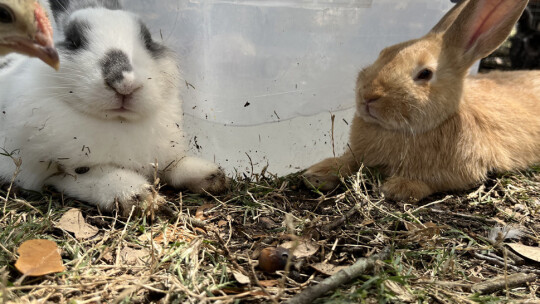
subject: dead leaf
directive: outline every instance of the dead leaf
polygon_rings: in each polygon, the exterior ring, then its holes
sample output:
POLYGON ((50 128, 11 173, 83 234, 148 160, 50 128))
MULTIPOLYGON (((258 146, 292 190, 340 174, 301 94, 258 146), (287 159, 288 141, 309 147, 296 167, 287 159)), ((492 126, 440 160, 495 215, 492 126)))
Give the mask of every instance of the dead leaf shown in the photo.
POLYGON ((82 214, 80 210, 75 208, 69 210, 63 215, 55 226, 57 228, 62 229, 69 232, 74 233, 76 239, 87 239, 92 237, 96 235, 99 230, 95 227, 86 223, 82 214))
POLYGON ((233 287, 224 287, 226 288, 218 289, 217 289, 211 292, 218 295, 221 291, 222 292, 228 295, 235 295, 246 292, 246 288, 242 287, 243 288, 233 287))
POLYGON ((259 218, 259 224, 262 229, 267 230, 273 229, 277 227, 277 225, 272 219, 264 217, 260 217, 262 218, 259 218))
POLYGON ((384 283, 385 287, 392 291, 400 302, 409 303, 416 302, 416 297, 413 295, 405 288, 396 282, 389 280, 385 280, 384 283))
POLYGON ((266 296, 266 295, 263 291, 257 290, 259 291, 251 291, 245 288, 238 288, 229 287, 213 291, 213 293, 217 295, 217 294, 221 295, 221 292, 222 292, 228 295, 238 295, 242 294, 241 298, 251 296, 257 296, 261 297, 262 296, 266 296), (220 293, 217 293, 218 290, 220 293))
POLYGON ((204 220, 208 219, 208 214, 210 210, 216 206, 215 204, 203 204, 202 206, 198 207, 196 211, 195 218, 199 219, 200 220, 204 220))
POLYGON ((35 240, 24 241, 17 250, 19 257, 14 266, 23 274, 27 276, 40 276, 52 273, 54 273, 65 271, 60 254, 60 250, 54 241, 39 239, 33 239, 35 240))
POLYGON ((447 227, 445 226, 439 226, 433 222, 429 222, 424 224, 417 223, 406 222, 405 227, 409 232, 409 236, 407 240, 410 242, 415 242, 419 244, 424 247, 429 246, 433 246, 436 244, 437 240, 436 236, 440 235, 442 229, 447 227))
POLYGON ((113 260, 113 256, 111 252, 109 251, 108 251, 104 254, 103 254, 102 258, 105 262, 112 263, 114 259, 113 260))
POLYGON ((132 248, 127 246, 122 248, 121 252, 119 254, 121 263, 127 265, 131 265, 140 266, 144 265, 149 261, 150 257, 150 252, 147 248, 137 249, 132 248))
POLYGON ((233 276, 238 283, 244 285, 249 284, 250 282, 250 278, 247 276, 236 270, 233 270, 232 272, 233 276))
POLYGON ((363 226, 367 226, 372 224, 376 222, 372 219, 364 219, 360 225, 363 226))
POLYGON ((303 258, 313 256, 319 249, 319 245, 315 243, 308 240, 300 240, 296 241, 290 241, 282 244, 281 247, 288 249, 290 249, 294 247, 296 243, 298 241, 298 245, 292 253, 295 258, 303 258))
POLYGON ((187 231, 181 227, 176 227, 176 229, 175 230, 174 226, 170 226, 166 228, 165 228, 164 232, 154 238, 154 241, 160 243, 165 243, 165 239, 168 243, 179 241, 190 242, 197 236, 187 231))
POLYGON ((319 272, 329 276, 333 275, 341 270, 345 268, 347 268, 347 266, 338 266, 326 263, 316 263, 316 264, 309 265, 319 272))
POLYGON ((445 227, 439 226, 438 225, 432 222, 430 222, 423 224, 407 222, 405 224, 406 229, 411 232, 414 232, 418 234, 422 234, 426 236, 431 237, 435 235, 440 234, 441 229, 445 227))
POLYGON ((536 262, 540 262, 540 247, 534 247, 525 245, 518 243, 512 243, 508 244, 505 244, 509 247, 519 255, 525 258, 532 260, 536 262))
POLYGON ((277 280, 260 280, 259 283, 261 286, 266 287, 274 287, 279 285, 279 281, 277 280))

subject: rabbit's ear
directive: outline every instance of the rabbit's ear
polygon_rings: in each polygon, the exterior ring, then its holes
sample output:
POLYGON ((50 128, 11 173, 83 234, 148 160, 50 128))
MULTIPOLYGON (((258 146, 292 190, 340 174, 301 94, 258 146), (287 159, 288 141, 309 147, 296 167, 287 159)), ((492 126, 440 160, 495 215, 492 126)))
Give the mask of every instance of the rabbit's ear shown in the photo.
POLYGON ((50 3, 51 9, 52 11, 56 22, 58 22, 58 16, 63 13, 67 11, 69 6, 70 6, 70 1, 68 0, 51 0, 50 3))
POLYGON ((452 7, 452 9, 446 13, 438 23, 431 29, 430 33, 439 33, 444 32, 452 25, 463 9, 469 1, 470 0, 461 0, 461 1, 452 7))
POLYGON ((527 4, 529 0, 472 0, 468 2, 454 22, 443 35, 443 49, 447 51, 451 49, 459 52, 454 55, 462 57, 464 65, 472 65, 476 60, 487 56, 505 41, 527 4))

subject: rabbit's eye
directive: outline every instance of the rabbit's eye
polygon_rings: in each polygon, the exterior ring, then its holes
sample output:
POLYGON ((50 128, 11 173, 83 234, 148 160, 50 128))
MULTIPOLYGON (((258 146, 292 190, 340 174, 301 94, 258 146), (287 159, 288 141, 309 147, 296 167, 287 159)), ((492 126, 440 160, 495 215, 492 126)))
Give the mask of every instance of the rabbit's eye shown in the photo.
POLYGON ((8 7, 1 5, 0 6, 0 23, 9 24, 14 22, 15 20, 14 14, 12 12, 8 7))
POLYGON ((415 81, 419 81, 420 80, 424 81, 428 81, 432 79, 433 75, 433 72, 429 69, 425 68, 419 72, 415 78, 415 81))
POLYGON ((66 40, 66 47, 71 50, 75 50, 79 48, 80 47, 80 43, 74 40, 66 40))
POLYGON ((84 47, 88 42, 86 36, 89 28, 88 24, 83 22, 73 21, 66 27, 65 32, 65 39, 62 45, 67 49, 73 51, 77 50, 84 47))

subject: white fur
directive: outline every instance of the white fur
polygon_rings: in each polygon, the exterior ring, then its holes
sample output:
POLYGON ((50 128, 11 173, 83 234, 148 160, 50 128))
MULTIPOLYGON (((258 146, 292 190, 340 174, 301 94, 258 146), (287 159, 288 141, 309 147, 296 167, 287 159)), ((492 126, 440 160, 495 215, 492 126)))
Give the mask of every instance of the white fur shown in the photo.
MULTIPOLYGON (((200 184, 217 175, 223 175, 217 165, 200 159, 186 158, 184 136, 182 129, 182 107, 178 87, 179 73, 176 62, 170 54, 158 59, 153 58, 138 35, 140 27, 136 16, 125 11, 100 8, 91 8, 76 11, 69 16, 69 20, 76 18, 90 23, 89 48, 75 55, 61 50, 61 66, 58 73, 34 60, 27 60, 23 63, 14 65, 0 74, 0 138, 0 147, 22 159, 21 171, 16 179, 16 184, 26 189, 40 190, 43 185, 50 184, 69 195, 92 203, 109 210, 113 208, 116 200, 126 205, 135 198, 146 195, 155 169, 151 164, 158 162, 160 170, 169 167, 159 175, 165 182, 177 187, 187 187, 197 190, 200 184), (121 50, 127 54, 133 67, 133 72, 127 73, 124 84, 137 89, 129 103, 130 112, 116 112, 108 110, 119 107, 115 92, 107 87, 102 76, 100 61, 104 54, 112 48, 121 50), (90 172, 76 175, 75 168, 90 167, 90 172)), ((5 182, 10 179, 15 169, 13 161, 8 157, 0 157, 0 176, 5 182)))

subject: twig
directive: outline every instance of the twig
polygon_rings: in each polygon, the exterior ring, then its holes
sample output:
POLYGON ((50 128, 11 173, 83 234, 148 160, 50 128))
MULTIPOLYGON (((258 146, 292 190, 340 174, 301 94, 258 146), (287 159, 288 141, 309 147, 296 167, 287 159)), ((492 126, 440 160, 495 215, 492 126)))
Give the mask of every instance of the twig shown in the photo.
POLYGON ((318 284, 307 288, 303 291, 292 298, 285 303, 292 304, 306 304, 313 303, 314 300, 339 287, 350 282, 361 275, 374 268, 377 260, 382 260, 387 259, 390 255, 390 250, 386 248, 379 253, 368 258, 359 259, 355 264, 344 269, 322 281, 318 284))
POLYGON ((337 243, 338 245, 340 239, 338 238, 337 237, 332 247, 330 252, 327 256, 323 262, 323 263, 327 263, 331 258, 337 246, 337 243))
POLYGON ((291 216, 297 220, 300 221, 301 219, 283 210, 281 210, 265 203, 258 201, 253 195, 253 194, 248 191, 246 191, 246 192, 254 202, 263 206, 267 207, 273 211, 281 212, 282 213, 286 215, 290 215, 291 216))
MULTIPOLYGON (((444 202, 453 197, 454 196, 448 195, 447 196, 440 200, 435 201, 419 207, 410 212, 413 214, 416 213, 421 210, 432 206, 444 202)), ((433 208, 429 208, 430 210, 433 208)))
POLYGON ((220 235, 218 231, 212 229, 211 231, 215 234, 219 244, 226 258, 233 264, 234 268, 239 271, 244 275, 248 277, 250 277, 250 275, 244 268, 239 265, 236 259, 231 253, 226 244, 220 235))
POLYGON ((536 274, 529 274, 518 273, 506 276, 502 276, 489 280, 485 282, 478 283, 473 285, 471 289, 473 292, 477 292, 483 294, 488 294, 505 289, 511 289, 526 284, 526 283, 535 281, 539 276, 536 274))
POLYGON ((285 265, 284 272, 280 273, 281 277, 279 281, 279 289, 278 294, 274 297, 273 301, 279 301, 281 298, 285 290, 285 285, 286 281, 289 277, 290 272, 293 261, 294 255, 295 250, 299 247, 299 241, 298 237, 294 234, 294 225, 292 215, 286 213, 285 222, 285 226, 287 227, 288 233, 292 238, 293 242, 291 248, 288 249, 289 253, 287 257, 287 260, 285 265))
POLYGON ((349 210, 346 214, 339 219, 328 224, 323 226, 322 229, 326 231, 330 231, 340 226, 346 221, 357 213, 360 209, 360 204, 355 204, 355 206, 349 210))
MULTIPOLYGON (((121 251, 122 242, 123 242, 127 229, 128 225, 135 210, 135 206, 132 206, 132 207, 125 225, 120 235, 116 254, 116 258, 115 265, 118 266, 120 265, 121 251)), ((115 218, 117 216, 116 214, 115 218)))
POLYGON ((19 173, 20 173, 20 169, 22 164, 22 159, 20 158, 15 158, 11 155, 9 155, 13 161, 16 167, 11 179, 10 182, 6 195, 4 199, 3 213, 5 216, 6 212, 6 209, 10 194, 16 178, 19 173))
POLYGON ((335 126, 335 115, 333 114, 331 114, 331 140, 333 156, 336 157, 335 148, 334 128, 335 126))
POLYGON ((21 204, 28 207, 29 208, 35 211, 41 215, 43 215, 43 214, 40 210, 33 206, 31 204, 24 200, 15 198, 10 201, 21 204))
POLYGON ((251 177, 249 178, 253 179, 254 173, 254 167, 252 159, 248 153, 246 151, 245 153, 248 158, 250 162, 251 168, 251 177))
POLYGON ((448 281, 428 280, 418 280, 417 283, 422 284, 429 284, 446 287, 453 288, 460 288, 466 291, 470 291, 472 286, 472 284, 468 283, 454 282, 448 281))
POLYGON ((474 252, 472 252, 473 256, 480 259, 487 261, 491 263, 502 267, 506 267, 515 271, 523 273, 531 273, 535 274, 540 275, 540 270, 532 269, 526 269, 515 266, 507 263, 506 264, 504 260, 501 260, 481 254, 474 252))
POLYGON ((477 221, 481 221, 490 224, 497 224, 498 222, 494 220, 485 218, 478 216, 471 215, 453 212, 447 210, 443 210, 432 208, 431 208, 426 209, 430 211, 430 212, 448 215, 452 215, 458 217, 464 218, 470 220, 477 221))
POLYGON ((4 250, 11 258, 15 260, 16 258, 17 260, 17 256, 13 253, 10 251, 0 243, 0 249, 4 250))
POLYGON ((271 299, 271 300, 274 304, 278 304, 277 300, 267 291, 265 287, 261 285, 259 280, 258 280, 256 272, 254 268, 254 266, 249 256, 249 255, 246 254, 246 257, 248 261, 248 263, 250 267, 251 272, 249 278, 250 276, 250 281, 253 281, 263 292, 267 297, 271 299))

